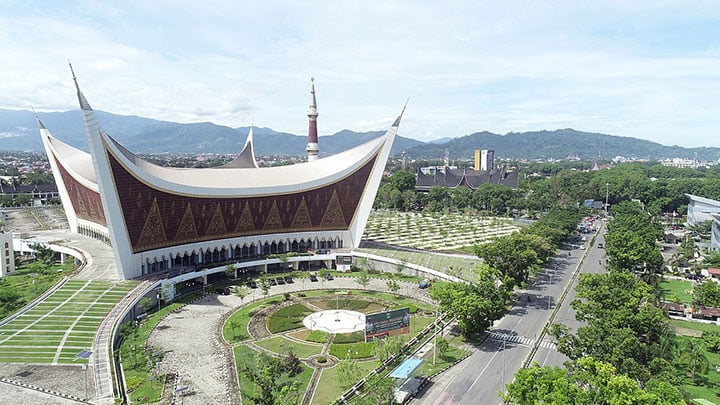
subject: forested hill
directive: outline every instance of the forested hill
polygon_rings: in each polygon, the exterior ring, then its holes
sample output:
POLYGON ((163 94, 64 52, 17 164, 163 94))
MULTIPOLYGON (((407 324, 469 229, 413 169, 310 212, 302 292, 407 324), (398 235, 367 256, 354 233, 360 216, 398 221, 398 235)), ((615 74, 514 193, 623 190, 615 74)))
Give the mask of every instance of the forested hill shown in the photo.
MULTIPOLYGON (((717 161, 720 157, 720 147, 684 148, 676 146, 666 146, 640 139, 577 131, 572 129, 501 134, 479 132, 456 138, 447 138, 427 143, 397 135, 391 154, 397 156, 404 150, 410 159, 442 159, 447 148, 452 159, 471 159, 475 149, 494 149, 496 158, 527 159, 564 159, 571 155, 586 160, 594 158, 608 159, 618 156, 653 159, 674 158, 694 158, 696 153, 699 159, 717 161)), ((184 124, 132 116, 118 115, 95 110, 98 118, 108 133, 134 153, 237 153, 242 149, 249 127, 232 128, 209 123, 184 124)), ((42 151, 42 147, 35 121, 30 111, 0 110, 0 150, 42 151)), ((307 138, 305 134, 298 135, 274 131, 269 128, 256 127, 254 131, 255 153, 259 155, 304 155, 307 138)), ((80 111, 38 114, 46 127, 59 139, 86 151, 86 142, 80 111)), ((357 133, 347 129, 334 134, 320 137, 321 157, 341 152, 382 134, 384 131, 357 133)))
MULTIPOLYGON (((107 132, 134 153, 237 153, 242 149, 250 127, 231 128, 206 122, 186 124, 157 120, 134 116, 123 116, 96 110, 96 115, 107 132)), ((0 150, 43 151, 37 124, 31 112, 0 109, 0 150)), ((307 134, 297 135, 275 131, 269 128, 254 127, 254 148, 256 155, 290 155, 298 156, 306 154, 307 134)), ((75 110, 66 112, 39 113, 39 117, 50 132, 64 142, 81 149, 88 150, 80 112, 75 110)), ((321 157, 341 152, 382 135, 384 131, 360 133, 344 130, 332 135, 320 136, 321 157)), ((397 136, 391 154, 399 154, 403 151, 423 143, 413 139, 397 136)))
POLYGON ((501 135, 488 132, 479 132, 454 139, 442 144, 431 143, 420 145, 407 151, 410 157, 425 159, 441 159, 448 148, 451 158, 472 158, 475 149, 494 149, 496 158, 525 159, 564 159, 570 156, 576 156, 584 160, 589 160, 593 158, 610 159, 620 155, 629 158, 651 159, 678 158, 694 158, 696 152, 698 159, 716 161, 720 158, 720 147, 685 148, 676 146, 666 146, 654 142, 628 137, 623 137, 604 134, 583 132, 572 129, 560 129, 552 131, 536 131, 501 135))

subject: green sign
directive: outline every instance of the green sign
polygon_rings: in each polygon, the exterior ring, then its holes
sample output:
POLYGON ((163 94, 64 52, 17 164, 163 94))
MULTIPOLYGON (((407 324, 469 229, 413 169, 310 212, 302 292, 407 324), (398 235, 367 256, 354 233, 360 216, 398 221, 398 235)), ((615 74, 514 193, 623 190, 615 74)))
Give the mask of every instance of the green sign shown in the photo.
POLYGON ((366 315, 366 328, 365 330, 366 342, 375 338, 384 338, 391 335, 410 333, 410 308, 402 308, 394 310, 366 315))

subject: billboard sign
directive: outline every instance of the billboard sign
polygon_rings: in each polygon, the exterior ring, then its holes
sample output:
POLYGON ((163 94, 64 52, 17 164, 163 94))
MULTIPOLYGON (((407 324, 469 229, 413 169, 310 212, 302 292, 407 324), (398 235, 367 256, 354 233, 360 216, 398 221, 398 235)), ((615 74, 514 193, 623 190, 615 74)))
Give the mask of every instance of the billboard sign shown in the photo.
POLYGON ((399 309, 371 314, 366 315, 366 319, 365 336, 367 342, 375 338, 384 338, 393 335, 405 334, 410 332, 410 308, 399 309))

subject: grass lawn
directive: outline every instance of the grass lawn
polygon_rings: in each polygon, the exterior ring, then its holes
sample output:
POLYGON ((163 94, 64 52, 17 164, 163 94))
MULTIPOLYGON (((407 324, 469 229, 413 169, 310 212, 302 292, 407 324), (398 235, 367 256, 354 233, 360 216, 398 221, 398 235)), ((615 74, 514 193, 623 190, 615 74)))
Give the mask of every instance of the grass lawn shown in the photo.
POLYGON ((435 365, 433 362, 433 357, 432 350, 426 357, 426 361, 421 366, 419 370, 419 374, 429 376, 443 369, 456 362, 466 354, 466 351, 457 347, 450 346, 442 356, 437 356, 435 365))
MULTIPOLYGON (((330 404, 341 395, 348 388, 354 383, 340 382, 337 381, 337 374, 338 366, 336 365, 335 367, 323 370, 320 379, 318 383, 318 387, 312 400, 311 404, 320 405, 330 404)), ((358 375, 365 376, 379 366, 379 362, 375 360, 371 360, 369 361, 358 361, 357 363, 359 370, 358 375)))
POLYGON ((276 297, 267 299, 248 305, 242 307, 230 316, 223 327, 223 336, 230 344, 240 342, 250 338, 247 328, 249 322, 252 317, 258 310, 275 303, 281 302, 281 298, 276 297), (231 325, 236 327, 234 329, 231 325))
POLYGON ((660 284, 661 291, 665 300, 668 301, 674 302, 678 300, 682 303, 691 304, 692 300, 693 282, 686 280, 663 279, 660 284))
POLYGON ((306 358, 321 353, 323 347, 319 345, 302 344, 285 338, 281 336, 270 337, 256 342, 257 345, 274 352, 282 354, 288 351, 291 351, 300 358, 306 358))
POLYGON ((358 343, 334 343, 330 346, 329 353, 340 359, 344 359, 348 358, 355 359, 366 359, 374 356, 373 351, 375 345, 371 342, 360 342, 358 343))
POLYGON ((713 324, 704 323, 687 321, 683 320, 675 320, 671 320, 671 325, 675 328, 678 335, 683 334, 691 334, 689 333, 682 333, 685 331, 696 331, 696 334, 699 335, 703 332, 720 331, 720 326, 713 324))
POLYGON ((316 312, 301 304, 290 304, 279 309, 271 315, 267 322, 268 330, 272 333, 277 333, 299 328, 303 327, 303 319, 314 312, 316 312))

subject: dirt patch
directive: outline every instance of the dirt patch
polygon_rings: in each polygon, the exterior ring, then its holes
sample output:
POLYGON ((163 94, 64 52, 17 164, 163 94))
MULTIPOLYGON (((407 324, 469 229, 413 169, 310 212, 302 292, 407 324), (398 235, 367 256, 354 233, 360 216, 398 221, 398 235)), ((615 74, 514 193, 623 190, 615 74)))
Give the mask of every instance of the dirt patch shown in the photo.
POLYGON ((675 331, 677 335, 682 336, 701 337, 703 332, 695 330, 679 327, 674 327, 675 331))
POLYGON ((316 300, 312 300, 312 304, 324 310, 329 310, 342 309, 360 312, 367 314, 386 310, 390 306, 385 303, 366 299, 365 297, 360 298, 356 297, 348 298, 350 297, 343 297, 338 299, 325 297, 316 300))
POLYGON ((301 340, 306 340, 306 339, 311 332, 309 329, 302 329, 294 332, 288 333, 288 335, 294 338, 301 340))

